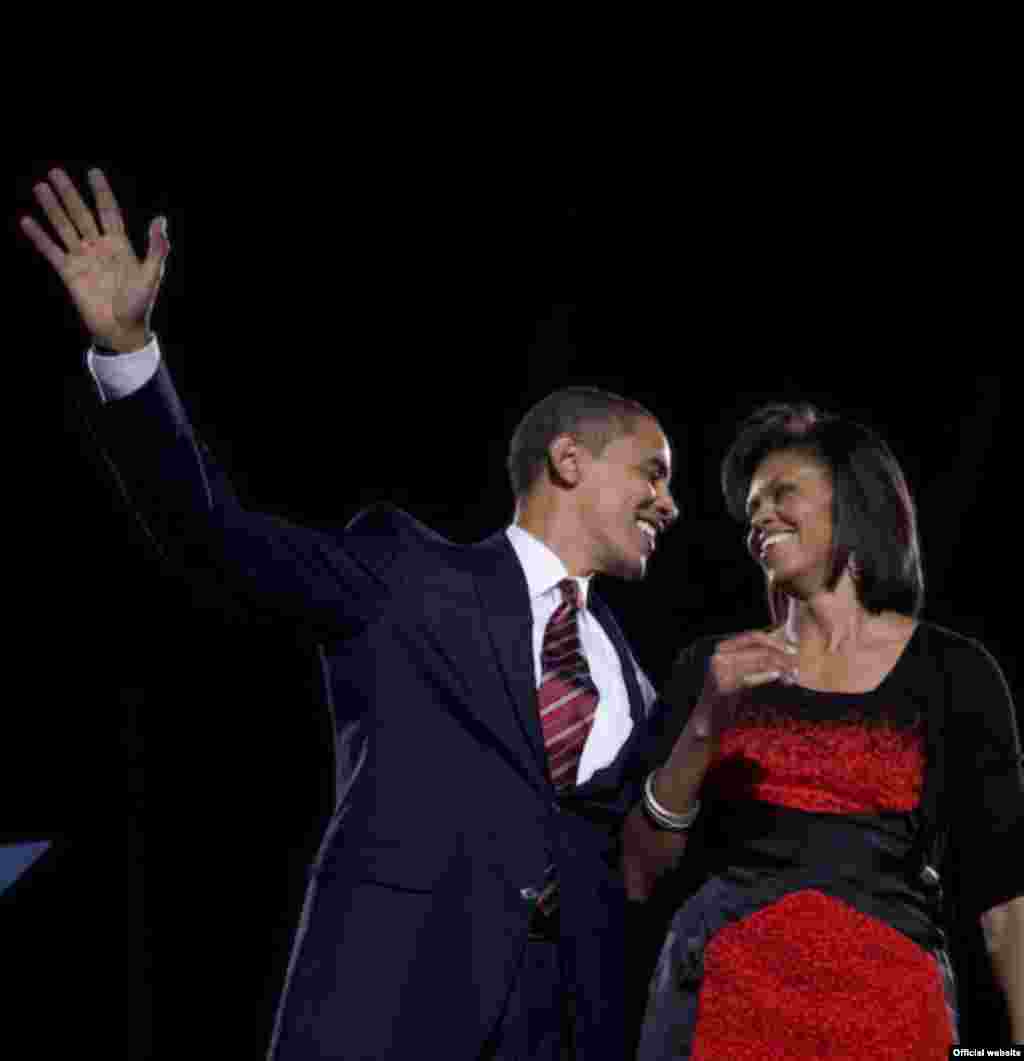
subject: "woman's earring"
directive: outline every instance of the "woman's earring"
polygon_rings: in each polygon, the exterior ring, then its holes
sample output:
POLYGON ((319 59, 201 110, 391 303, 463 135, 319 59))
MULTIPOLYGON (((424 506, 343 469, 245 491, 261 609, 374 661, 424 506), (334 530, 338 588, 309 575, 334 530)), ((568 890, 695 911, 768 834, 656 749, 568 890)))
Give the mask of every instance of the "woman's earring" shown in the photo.
POLYGON ((861 576, 861 570, 856 557, 855 553, 851 552, 848 559, 847 567, 853 580, 859 583, 861 576))

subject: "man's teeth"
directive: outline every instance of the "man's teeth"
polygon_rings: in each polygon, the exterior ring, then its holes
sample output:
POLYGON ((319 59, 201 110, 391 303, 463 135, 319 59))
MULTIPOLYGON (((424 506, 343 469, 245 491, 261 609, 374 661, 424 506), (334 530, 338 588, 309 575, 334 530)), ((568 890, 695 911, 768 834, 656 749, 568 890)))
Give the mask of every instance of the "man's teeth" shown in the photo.
POLYGON ((778 532, 768 537, 762 542, 761 549, 763 550, 769 546, 787 537, 793 536, 795 532, 789 531, 784 532, 778 532))

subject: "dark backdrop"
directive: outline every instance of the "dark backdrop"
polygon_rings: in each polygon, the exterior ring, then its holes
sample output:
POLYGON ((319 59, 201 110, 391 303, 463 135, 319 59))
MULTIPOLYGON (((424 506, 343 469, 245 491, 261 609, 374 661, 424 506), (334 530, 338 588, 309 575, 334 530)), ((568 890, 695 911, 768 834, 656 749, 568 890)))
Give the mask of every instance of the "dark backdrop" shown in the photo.
MULTIPOLYGON (((55 837, 55 850, 6 897, 2 916, 17 928, 26 998, 103 1019, 111 1056, 142 1057, 150 1048, 149 1014, 154 982, 180 1028, 209 1004, 197 985, 205 974, 246 1001, 238 1031, 256 1057, 267 1036, 304 884, 304 869, 329 806, 329 760, 315 670, 300 648, 244 621, 165 573, 83 439, 77 408, 84 338, 57 279, 16 229, 16 217, 34 207, 30 186, 58 161, 80 182, 93 163, 107 170, 137 241, 154 214, 168 215, 173 249, 154 327, 194 419, 249 503, 311 524, 339 524, 376 499, 390 499, 454 540, 473 541, 510 521, 512 504, 503 467, 507 438, 526 408, 556 386, 586 382, 633 396, 658 413, 675 447, 675 494, 684 514, 642 584, 602 586, 655 682, 690 638, 765 623, 761 583, 719 498, 716 466, 738 419, 766 400, 806 398, 875 426, 896 450, 918 501, 928 588, 927 618, 983 640, 1019 689, 1014 608, 1020 589, 1015 494, 1017 393, 1000 378, 1003 280, 962 218, 935 224, 944 190, 917 181, 910 162, 884 189, 855 172, 750 181, 735 172, 709 173, 698 189, 648 189, 578 212, 463 168, 457 176, 264 170, 248 181, 228 166, 211 177, 146 161, 28 160, 16 166, 9 218, 9 358, 12 437, 12 581, 18 588, 16 670, 28 670, 9 725, 3 826, 12 834, 55 837), (200 223, 200 295, 187 326, 184 301, 186 192, 200 223), (41 413, 64 394, 64 433, 41 413)), ((979 1030, 1003 1019, 971 932, 961 941, 969 1019, 979 1030)), ((974 198, 978 219, 995 206, 974 198)))

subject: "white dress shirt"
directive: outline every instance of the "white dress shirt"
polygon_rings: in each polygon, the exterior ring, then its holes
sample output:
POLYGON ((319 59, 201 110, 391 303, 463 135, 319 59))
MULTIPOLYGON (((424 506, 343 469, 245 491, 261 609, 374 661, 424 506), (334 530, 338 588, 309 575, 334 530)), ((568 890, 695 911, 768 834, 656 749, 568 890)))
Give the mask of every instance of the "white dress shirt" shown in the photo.
MULTIPOLYGON (((577 774, 577 783, 582 784, 598 770, 611 763, 632 731, 633 724, 627 689, 619 656, 607 633, 586 607, 590 578, 576 577, 581 593, 581 607, 578 619, 580 642, 599 696, 593 724, 584 747, 577 774)), ((536 683, 539 689, 542 675, 541 656, 544 634, 549 620, 563 599, 557 584, 569 576, 565 565, 547 545, 514 523, 506 532, 525 573, 533 617, 533 656, 536 683)), ((637 677, 647 710, 656 698, 656 692, 638 666, 637 677)))
MULTIPOLYGON (((577 578, 581 593, 581 608, 578 618, 580 640, 599 698, 591 730, 586 741, 578 769, 577 783, 581 784, 613 760, 631 732, 633 725, 627 690, 619 657, 609 637, 587 608, 589 578, 577 578)), ((533 617, 533 656, 537 688, 541 681, 541 651, 546 625, 562 599, 558 583, 569 576, 564 564, 549 547, 514 523, 506 532, 526 576, 533 617)), ((86 362, 104 402, 125 398, 145 385, 158 370, 161 355, 158 342, 155 336, 147 346, 136 352, 112 356, 99 355, 91 349, 86 362)), ((647 710, 653 703, 657 695, 643 671, 637 666, 636 673, 647 710)))
POLYGON ((129 396, 146 384, 157 371, 161 356, 158 342, 155 335, 150 343, 138 351, 110 356, 101 355, 90 349, 87 359, 88 367, 97 385, 101 398, 105 402, 129 396))

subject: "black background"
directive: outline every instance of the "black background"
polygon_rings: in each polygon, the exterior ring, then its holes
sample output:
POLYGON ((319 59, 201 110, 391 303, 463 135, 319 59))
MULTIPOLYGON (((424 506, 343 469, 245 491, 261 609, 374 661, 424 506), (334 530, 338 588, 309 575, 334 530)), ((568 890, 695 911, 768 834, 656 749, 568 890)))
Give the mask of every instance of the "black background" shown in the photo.
MULTIPOLYGON (((804 398, 877 428, 898 454, 918 503, 928 591, 925 617, 982 640, 997 658, 1019 700, 1016 612, 1021 588, 1017 504, 1019 399, 1003 333, 1010 322, 1006 278, 993 251, 999 199, 967 170, 942 180, 893 142, 877 157, 832 150, 801 167, 748 159, 659 186, 642 180, 578 211, 480 168, 422 172, 258 169, 243 180, 237 166, 203 179, 197 169, 124 159, 31 160, 16 164, 8 230, 11 574, 16 606, 13 699, 6 751, 4 819, 10 835, 54 837, 56 849, 4 899, 3 918, 17 927, 27 1000, 41 997, 102 1023, 110 1057, 146 1055, 154 984, 185 1027, 195 1010, 224 1005, 201 994, 201 975, 246 1000, 238 1041, 265 1044, 304 885, 303 873, 329 805, 329 761, 314 665, 296 648, 230 614, 163 571, 83 436, 77 409, 85 338, 58 279, 16 228, 18 215, 37 211, 30 188, 58 163, 81 185, 91 164, 107 171, 139 249, 150 218, 166 214, 173 248, 154 324, 170 367, 198 426, 249 504, 315 525, 342 523, 371 501, 388 498, 454 540, 473 541, 510 522, 513 506, 503 467, 508 437, 528 406, 557 386, 586 382, 635 397, 657 413, 675 448, 674 490, 684 516, 659 549, 644 583, 601 585, 655 684, 692 637, 765 624, 762 586, 718 495, 717 465, 739 419, 765 400, 804 398), (200 223, 200 297, 185 324, 185 195, 200 223), (58 435, 48 411, 64 395, 64 432, 58 435)), ((991 1043, 1003 1018, 971 932, 962 939, 969 1037, 991 1043)))

